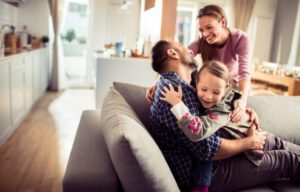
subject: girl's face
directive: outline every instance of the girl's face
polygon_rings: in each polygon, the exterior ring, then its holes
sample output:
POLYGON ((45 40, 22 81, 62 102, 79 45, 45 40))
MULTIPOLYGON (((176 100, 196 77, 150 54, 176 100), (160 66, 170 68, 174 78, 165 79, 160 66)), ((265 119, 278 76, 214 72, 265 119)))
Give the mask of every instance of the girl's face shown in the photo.
POLYGON ((199 30, 202 36, 208 43, 209 44, 217 44, 222 42, 222 34, 224 33, 225 25, 225 20, 223 19, 222 18, 219 22, 216 18, 209 16, 202 16, 199 20, 199 30))
POLYGON ((196 87, 197 91, 197 95, 203 107, 206 109, 213 107, 219 103, 224 95, 225 95, 227 85, 224 79, 222 79, 211 74, 207 69, 203 69, 203 70, 200 75, 199 80, 196 87))

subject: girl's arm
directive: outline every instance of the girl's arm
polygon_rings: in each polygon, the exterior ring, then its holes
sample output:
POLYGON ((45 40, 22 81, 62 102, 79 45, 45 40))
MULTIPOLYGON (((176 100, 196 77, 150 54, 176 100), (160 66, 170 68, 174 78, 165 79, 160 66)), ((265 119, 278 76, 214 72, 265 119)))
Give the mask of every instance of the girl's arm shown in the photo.
POLYGON ((178 87, 178 92, 174 90, 173 86, 169 84, 169 89, 165 87, 162 93, 163 97, 161 99, 167 102, 172 105, 171 111, 175 116, 178 120, 178 126, 182 129, 184 133, 190 140, 194 141, 198 141, 206 138, 214 134, 217 130, 226 125, 229 120, 229 113, 214 112, 209 114, 205 116, 198 117, 191 114, 186 106, 182 101, 182 90, 180 84, 178 87))
POLYGON ((172 107, 171 111, 178 120, 177 125, 182 129, 184 133, 190 140, 194 141, 198 141, 206 138, 212 135, 217 131, 228 123, 230 119, 229 114, 230 113, 213 112, 209 114, 205 115, 199 117, 191 114, 186 106, 183 102, 179 102, 179 103, 172 107))

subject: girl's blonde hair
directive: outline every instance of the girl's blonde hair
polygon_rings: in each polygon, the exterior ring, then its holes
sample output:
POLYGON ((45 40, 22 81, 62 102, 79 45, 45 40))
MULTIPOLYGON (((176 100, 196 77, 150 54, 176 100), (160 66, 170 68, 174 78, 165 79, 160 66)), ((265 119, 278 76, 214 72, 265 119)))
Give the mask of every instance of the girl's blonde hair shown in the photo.
POLYGON ((200 76, 203 70, 205 69, 211 74, 219 78, 223 79, 226 83, 227 86, 226 86, 228 90, 231 90, 233 86, 233 81, 230 74, 228 69, 226 65, 218 61, 214 60, 211 61, 205 62, 204 64, 197 73, 196 72, 194 77, 193 77, 196 83, 200 82, 199 81, 200 76))

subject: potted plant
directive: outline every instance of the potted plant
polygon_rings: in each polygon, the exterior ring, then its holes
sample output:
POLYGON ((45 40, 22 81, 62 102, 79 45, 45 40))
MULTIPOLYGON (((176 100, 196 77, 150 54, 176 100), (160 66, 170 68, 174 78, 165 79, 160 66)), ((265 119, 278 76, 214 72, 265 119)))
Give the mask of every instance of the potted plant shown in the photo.
POLYGON ((49 41, 49 37, 47 36, 42 36, 41 38, 41 42, 42 42, 44 47, 47 47, 49 41))

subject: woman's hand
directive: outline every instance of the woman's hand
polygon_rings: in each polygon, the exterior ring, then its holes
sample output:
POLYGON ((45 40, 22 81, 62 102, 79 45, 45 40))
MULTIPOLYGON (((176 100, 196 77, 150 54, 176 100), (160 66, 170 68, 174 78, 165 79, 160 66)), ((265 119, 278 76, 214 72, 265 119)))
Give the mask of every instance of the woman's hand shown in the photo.
POLYGON ((232 112, 231 117, 231 121, 235 123, 240 121, 245 113, 246 107, 246 102, 242 99, 238 99, 240 100, 237 100, 234 111, 232 112))
POLYGON ((156 85, 153 86, 147 89, 146 93, 146 97, 147 101, 151 104, 153 101, 154 96, 156 89, 156 85))
POLYGON ((178 92, 176 91, 175 90, 173 86, 171 85, 173 84, 169 84, 169 89, 166 87, 164 87, 164 91, 161 91, 161 94, 164 96, 160 98, 160 99, 167 102, 173 106, 177 104, 181 101, 183 96, 182 89, 181 85, 178 85, 178 92))
POLYGON ((246 108, 246 113, 250 114, 249 115, 249 121, 248 121, 250 125, 255 125, 256 127, 256 129, 260 129, 258 116, 256 112, 252 109, 250 108, 246 108))
POLYGON ((249 148, 255 150, 262 150, 264 147, 265 142, 267 134, 267 132, 265 131, 260 131, 256 130, 256 128, 254 124, 253 124, 249 130, 248 134, 249 144, 249 148))

